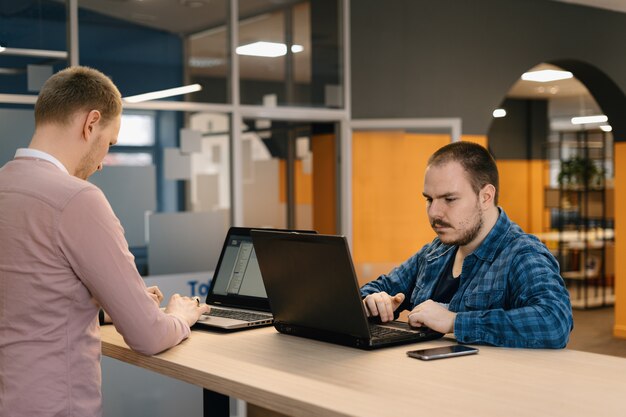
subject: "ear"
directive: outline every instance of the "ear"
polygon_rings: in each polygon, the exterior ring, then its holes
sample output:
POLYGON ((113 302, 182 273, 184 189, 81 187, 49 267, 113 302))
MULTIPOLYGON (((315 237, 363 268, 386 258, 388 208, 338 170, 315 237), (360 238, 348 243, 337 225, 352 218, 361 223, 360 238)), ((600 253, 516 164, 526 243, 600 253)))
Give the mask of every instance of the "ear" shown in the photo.
POLYGON ((89 140, 92 134, 97 126, 101 121, 102 117, 100 112, 97 110, 92 110, 88 113, 83 126, 83 136, 86 141, 90 141, 89 140))
POLYGON ((479 200, 480 204, 484 207, 487 205, 494 204, 496 191, 495 187, 491 184, 486 184, 481 190, 479 193, 479 200))

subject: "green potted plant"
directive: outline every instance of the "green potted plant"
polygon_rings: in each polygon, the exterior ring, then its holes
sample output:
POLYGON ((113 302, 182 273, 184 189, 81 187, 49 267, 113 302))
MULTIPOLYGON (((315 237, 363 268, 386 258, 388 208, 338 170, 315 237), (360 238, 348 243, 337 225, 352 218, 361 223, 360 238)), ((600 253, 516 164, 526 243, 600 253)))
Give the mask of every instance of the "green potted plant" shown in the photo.
POLYGON ((600 168, 589 158, 577 156, 561 162, 561 169, 558 175, 558 183, 562 186, 568 188, 591 187, 598 187, 603 184, 604 174, 604 170, 600 168))

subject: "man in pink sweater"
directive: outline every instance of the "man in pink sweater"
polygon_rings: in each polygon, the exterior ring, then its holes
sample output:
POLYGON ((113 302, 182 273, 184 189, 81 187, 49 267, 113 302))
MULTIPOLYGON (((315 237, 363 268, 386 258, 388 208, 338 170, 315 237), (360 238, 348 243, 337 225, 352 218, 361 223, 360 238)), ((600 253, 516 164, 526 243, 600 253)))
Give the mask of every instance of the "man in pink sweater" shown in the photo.
POLYGON ((0 169, 0 416, 101 416, 101 351, 98 315, 100 308, 105 310, 130 347, 139 352, 152 355, 174 346, 190 335, 190 326, 210 307, 189 298, 174 294, 163 312, 158 307, 160 292, 154 288, 147 288, 137 271, 119 222, 102 192, 85 180, 102 166, 102 161, 110 146, 116 143, 120 125, 122 105, 120 93, 108 77, 90 68, 72 67, 53 75, 42 88, 35 106, 35 131, 29 148, 18 150, 14 159, 0 169))

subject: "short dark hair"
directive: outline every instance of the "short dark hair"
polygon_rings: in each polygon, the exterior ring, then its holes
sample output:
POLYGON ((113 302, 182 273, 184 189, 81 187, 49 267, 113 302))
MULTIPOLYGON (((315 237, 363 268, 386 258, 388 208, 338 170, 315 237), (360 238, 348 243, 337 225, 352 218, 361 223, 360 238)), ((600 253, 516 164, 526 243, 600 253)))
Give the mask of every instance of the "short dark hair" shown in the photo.
POLYGON ((468 174, 468 178, 474 191, 478 195, 480 191, 485 185, 490 184, 494 186, 496 191, 493 204, 498 205, 499 187, 499 176, 496 163, 489 151, 484 147, 476 143, 459 141, 451 143, 437 150, 428 160, 428 166, 439 166, 449 162, 458 162, 468 174))
POLYGON ((99 71, 88 67, 77 66, 67 68, 58 72, 49 78, 42 87, 35 105, 35 126, 46 123, 68 124, 74 114, 80 111, 98 110, 101 114, 103 123, 106 124, 122 113, 122 107, 121 94, 110 78, 99 71))

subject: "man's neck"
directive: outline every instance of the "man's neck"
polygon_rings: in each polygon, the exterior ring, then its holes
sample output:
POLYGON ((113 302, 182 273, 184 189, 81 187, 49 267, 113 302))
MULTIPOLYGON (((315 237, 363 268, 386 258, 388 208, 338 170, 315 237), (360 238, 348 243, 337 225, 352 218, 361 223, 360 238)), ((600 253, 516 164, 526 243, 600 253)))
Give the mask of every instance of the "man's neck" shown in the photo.
POLYGON ((67 143, 68 137, 67 128, 63 128, 55 125, 45 125, 47 126, 37 128, 28 148, 44 152, 56 158, 67 170, 73 176, 76 167, 77 155, 74 155, 75 151, 75 146, 71 146, 67 143))

